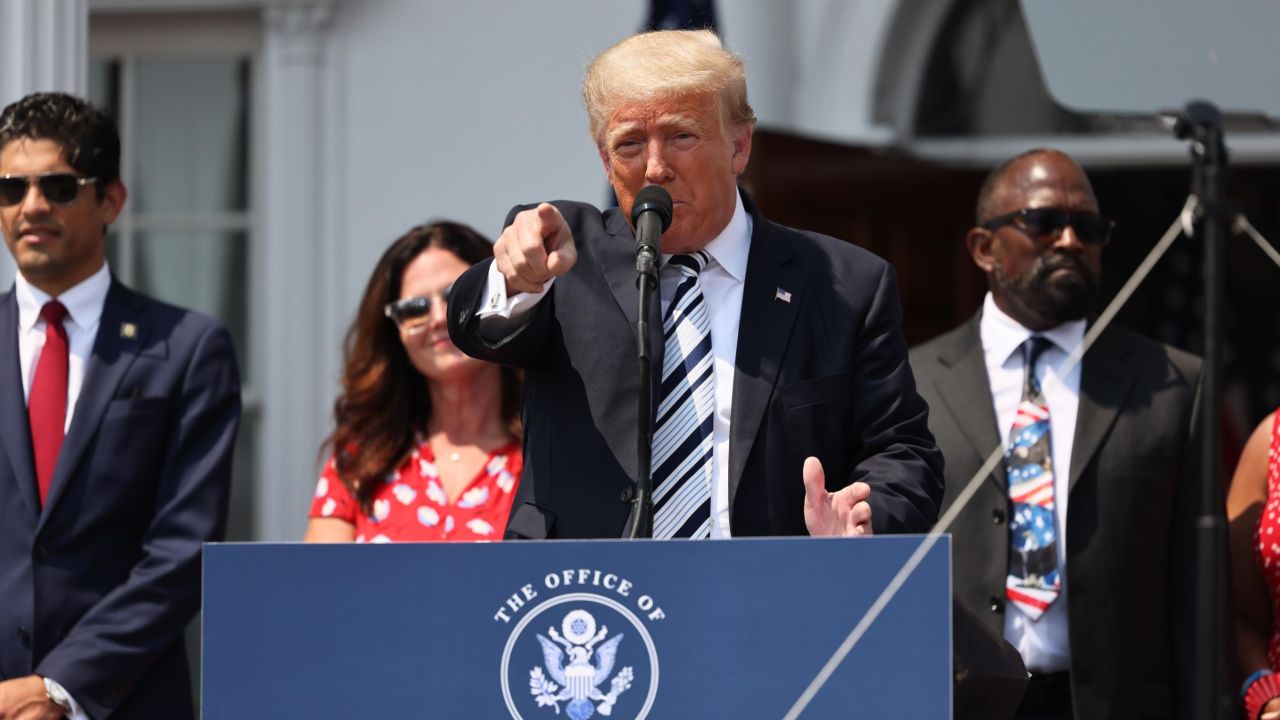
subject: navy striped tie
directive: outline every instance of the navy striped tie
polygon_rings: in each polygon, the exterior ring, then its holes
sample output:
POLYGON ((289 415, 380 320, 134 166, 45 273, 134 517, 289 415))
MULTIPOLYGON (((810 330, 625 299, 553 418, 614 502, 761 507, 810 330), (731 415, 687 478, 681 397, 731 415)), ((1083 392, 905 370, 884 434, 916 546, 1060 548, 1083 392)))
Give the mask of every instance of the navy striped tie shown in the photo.
POLYGON ((711 352, 710 326, 706 303, 698 281, 699 274, 709 261, 709 254, 700 251, 690 255, 675 255, 667 262, 680 273, 681 279, 663 321, 665 343, 662 374, 652 451, 655 509, 654 538, 663 539, 678 537, 706 538, 710 533, 710 502, 713 479, 713 421, 715 410, 714 358, 711 352))

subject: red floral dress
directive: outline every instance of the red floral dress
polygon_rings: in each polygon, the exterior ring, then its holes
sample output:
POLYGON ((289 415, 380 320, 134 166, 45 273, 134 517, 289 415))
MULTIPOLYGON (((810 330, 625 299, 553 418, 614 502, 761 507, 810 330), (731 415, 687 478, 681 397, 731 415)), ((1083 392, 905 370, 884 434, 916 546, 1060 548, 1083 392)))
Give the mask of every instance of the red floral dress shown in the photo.
MULTIPOLYGON (((1260 516, 1255 538, 1255 551, 1257 564, 1262 573, 1272 601, 1273 617, 1280 618, 1280 412, 1277 412, 1273 428, 1268 459, 1267 482, 1267 501, 1260 516)), ((1272 635, 1268 647, 1268 660, 1272 669, 1280 668, 1280 629, 1273 623, 1272 635)))
POLYGON ((387 479, 374 497, 372 516, 361 513, 360 506, 338 477, 333 459, 328 461, 318 482, 310 512, 311 518, 336 518, 355 524, 355 541, 377 543, 415 541, 499 540, 503 536, 522 466, 521 448, 518 441, 491 453, 485 464, 463 492, 451 503, 439 480, 434 453, 425 439, 387 479))

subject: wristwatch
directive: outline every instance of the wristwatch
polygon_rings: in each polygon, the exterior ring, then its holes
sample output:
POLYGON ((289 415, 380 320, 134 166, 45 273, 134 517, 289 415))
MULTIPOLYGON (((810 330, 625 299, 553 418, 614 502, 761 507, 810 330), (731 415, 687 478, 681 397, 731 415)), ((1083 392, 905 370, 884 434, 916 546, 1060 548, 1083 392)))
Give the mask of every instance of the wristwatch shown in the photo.
POLYGON ((48 699, 53 702, 65 711, 65 714, 70 715, 73 711, 69 693, 55 681, 48 678, 42 678, 48 699))

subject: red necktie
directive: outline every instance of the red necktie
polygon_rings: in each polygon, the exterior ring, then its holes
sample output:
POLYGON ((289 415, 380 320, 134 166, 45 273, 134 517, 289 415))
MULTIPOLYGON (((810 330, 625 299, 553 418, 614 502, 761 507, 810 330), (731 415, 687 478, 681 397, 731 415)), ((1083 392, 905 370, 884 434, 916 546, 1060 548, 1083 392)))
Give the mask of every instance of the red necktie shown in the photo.
POLYGON ((67 314, 66 308, 57 300, 51 300, 42 307, 40 315, 46 321, 45 342, 40 354, 30 391, 28 406, 35 467, 42 507, 47 498, 56 463, 64 437, 68 386, 68 342, 63 320, 67 314))

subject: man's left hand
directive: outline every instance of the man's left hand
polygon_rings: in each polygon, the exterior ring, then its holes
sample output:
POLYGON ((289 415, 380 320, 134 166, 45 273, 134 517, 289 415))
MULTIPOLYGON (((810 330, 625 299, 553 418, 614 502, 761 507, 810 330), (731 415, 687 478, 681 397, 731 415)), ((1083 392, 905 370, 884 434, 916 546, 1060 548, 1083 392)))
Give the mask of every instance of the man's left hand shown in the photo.
POLYGON ((43 679, 35 674, 24 677, 0 682, 0 720, 58 720, 64 717, 64 711, 48 697, 43 679))
POLYGON ((804 515, 807 528, 811 536, 835 536, 852 537, 872 534, 871 519, 871 508, 867 501, 871 491, 870 486, 863 482, 856 482, 834 493, 827 492, 825 488, 825 474, 821 462, 815 457, 808 457, 804 463, 802 473, 805 490, 804 515))

